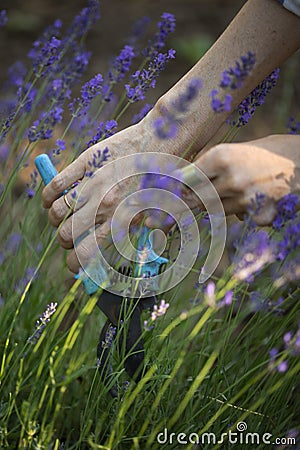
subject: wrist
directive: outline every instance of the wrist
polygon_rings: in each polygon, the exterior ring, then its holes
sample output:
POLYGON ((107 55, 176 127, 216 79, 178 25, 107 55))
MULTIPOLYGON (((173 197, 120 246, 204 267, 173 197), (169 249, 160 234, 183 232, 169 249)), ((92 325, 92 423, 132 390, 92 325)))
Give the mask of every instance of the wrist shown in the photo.
POLYGON ((144 146, 144 151, 155 151, 181 157, 187 159, 190 153, 190 148, 193 141, 193 136, 185 125, 186 119, 173 114, 173 112, 169 97, 165 95, 156 102, 153 108, 144 118, 139 124, 140 126, 140 134, 143 138, 144 146))

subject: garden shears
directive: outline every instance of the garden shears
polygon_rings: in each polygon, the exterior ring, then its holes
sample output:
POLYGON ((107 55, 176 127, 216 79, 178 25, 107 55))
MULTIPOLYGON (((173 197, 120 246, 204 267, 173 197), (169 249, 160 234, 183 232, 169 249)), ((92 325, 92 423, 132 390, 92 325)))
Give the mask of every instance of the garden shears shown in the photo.
MULTIPOLYGON (((103 288, 97 302, 98 306, 108 319, 101 330, 97 350, 97 365, 103 381, 109 389, 110 394, 114 397, 118 395, 116 389, 109 380, 112 369, 110 362, 111 346, 116 336, 119 336, 119 348, 125 347, 124 366, 129 376, 137 382, 141 378, 144 360, 144 347, 142 338, 141 319, 142 310, 152 308, 157 302, 155 283, 149 283, 149 288, 146 295, 136 300, 126 298, 126 288, 119 290, 120 295, 103 288), (127 326, 125 332, 124 320, 127 326)), ((138 279, 149 279, 159 274, 162 265, 168 263, 168 259, 158 256, 152 248, 152 238, 147 227, 142 226, 139 233, 136 254, 137 263, 133 270, 125 264, 118 269, 121 278, 122 274, 133 275, 138 279)), ((110 283, 106 269, 99 264, 89 271, 90 276, 79 274, 74 277, 82 279, 85 291, 89 295, 95 295, 100 289, 101 284, 109 287, 110 283)), ((58 173, 47 154, 41 154, 35 160, 35 164, 46 186, 58 173)), ((64 191, 62 195, 68 192, 64 191)))

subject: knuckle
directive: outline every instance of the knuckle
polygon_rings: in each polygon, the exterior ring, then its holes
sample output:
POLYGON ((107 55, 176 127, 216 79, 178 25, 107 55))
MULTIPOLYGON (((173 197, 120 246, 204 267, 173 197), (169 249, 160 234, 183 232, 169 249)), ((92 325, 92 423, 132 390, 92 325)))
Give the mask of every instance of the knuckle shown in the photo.
POLYGON ((56 202, 54 202, 50 210, 51 215, 55 220, 59 220, 63 218, 62 209, 60 204, 57 200, 56 202))
POLYGON ((84 174, 86 169, 86 163, 85 159, 83 155, 82 155, 78 157, 76 161, 75 161, 78 167, 78 171, 82 174, 84 174))
POLYGON ((102 200, 102 205, 107 208, 112 208, 114 205, 116 201, 116 191, 114 190, 109 190, 105 195, 102 200))
POLYGON ((96 240, 97 244, 99 244, 104 240, 106 239, 107 235, 107 233, 103 230, 97 233, 96 231, 96 240))
POLYGON ((79 261, 82 261, 83 263, 87 263, 91 257, 93 255, 91 255, 89 246, 85 239, 80 242, 80 243, 76 248, 76 255, 79 261))
POLYGON ((71 241, 72 243, 72 236, 68 225, 65 224, 65 225, 61 227, 58 233, 58 237, 61 244, 70 244, 71 241))
POLYGON ((219 167, 223 169, 228 169, 230 166, 230 159, 227 154, 226 151, 222 151, 218 150, 216 156, 216 160, 219 167))
POLYGON ((72 251, 67 255, 66 264, 67 262, 67 266, 71 272, 76 273, 78 272, 79 266, 78 261, 76 257, 76 255, 74 251, 72 251))
POLYGON ((52 183, 53 190, 58 193, 61 193, 63 190, 63 185, 64 181, 62 176, 59 174, 53 178, 52 183))
POLYGON ((238 175, 235 174, 231 177, 230 182, 230 190, 236 193, 240 193, 244 191, 244 186, 242 181, 238 175))

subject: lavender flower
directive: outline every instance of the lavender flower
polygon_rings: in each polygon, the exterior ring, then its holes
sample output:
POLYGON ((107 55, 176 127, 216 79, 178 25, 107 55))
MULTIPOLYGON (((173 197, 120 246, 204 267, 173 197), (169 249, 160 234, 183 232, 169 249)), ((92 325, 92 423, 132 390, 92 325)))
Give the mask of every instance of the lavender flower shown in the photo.
POLYGON ((71 91, 69 87, 69 83, 67 83, 64 77, 61 78, 55 79, 53 80, 47 93, 47 95, 50 99, 55 100, 59 102, 61 102, 66 98, 70 99, 71 91))
POLYGON ((159 317, 163 316, 166 312, 170 305, 168 304, 170 303, 166 303, 164 299, 162 299, 159 305, 160 306, 154 305, 153 310, 151 314, 151 320, 154 321, 159 317))
POLYGON ((53 155, 58 155, 63 151, 66 149, 66 145, 65 141, 61 139, 57 139, 56 141, 56 145, 55 149, 52 150, 53 155))
POLYGON ((278 349, 276 348, 272 348, 269 353, 270 357, 271 360, 274 361, 276 356, 278 355, 278 349))
POLYGON ((100 17, 99 6, 99 1, 95 0, 89 0, 87 7, 83 8, 79 14, 75 18, 72 24, 67 33, 71 40, 75 36, 81 37, 89 31, 95 23, 100 17))
POLYGON ((180 198, 181 192, 181 182, 176 179, 167 175, 161 175, 158 168, 157 172, 149 172, 142 176, 140 184, 140 189, 142 190, 150 188, 154 188, 169 191, 176 195, 180 198))
POLYGON ((15 291, 19 294, 21 294, 27 285, 30 281, 36 278, 36 268, 32 267, 30 267, 26 269, 25 276, 19 280, 17 284, 15 286, 15 291))
POLYGON ((108 76, 111 84, 120 82, 124 77, 125 75, 129 70, 131 66, 132 60, 134 58, 135 54, 133 49, 134 48, 128 45, 125 45, 125 46, 121 51, 119 55, 114 60, 111 68, 108 73, 108 76))
POLYGON ((56 124, 62 123, 63 108, 59 105, 54 105, 50 111, 41 114, 39 119, 33 122, 33 125, 29 128, 28 133, 28 138, 29 142, 35 142, 40 139, 44 140, 52 138, 53 129, 56 124))
MULTIPOLYGON (((71 193, 71 197, 75 200, 77 197, 77 193, 75 189, 73 189, 71 193)), ((73 188, 74 187, 80 183, 76 182, 73 184, 73 188)))
MULTIPOLYGON (((252 52, 248 52, 248 54, 240 57, 240 61, 236 61, 234 67, 231 67, 223 72, 222 75, 221 81, 219 86, 223 91, 234 90, 241 87, 253 68, 255 63, 255 56, 252 52)), ((218 89, 213 89, 210 94, 212 98, 211 105, 212 109, 217 113, 225 111, 230 111, 231 107, 232 100, 232 96, 227 91, 224 97, 221 94, 221 99, 216 97, 219 93, 218 89)))
POLYGON ((61 139, 57 139, 56 142, 56 146, 62 151, 64 151, 66 149, 66 145, 65 141, 61 139))
POLYGON ((85 172, 85 176, 88 177, 93 177, 95 171, 103 166, 103 163, 107 161, 110 155, 109 153, 109 149, 106 147, 103 151, 99 150, 97 152, 93 153, 93 157, 91 161, 88 161, 88 166, 89 164, 90 170, 85 172))
POLYGON ((283 300, 284 299, 280 298, 275 302, 276 301, 270 301, 270 299, 264 294, 258 290, 257 290, 250 292, 249 299, 250 307, 251 311, 258 312, 258 311, 265 312, 270 312, 277 315, 282 315, 284 312, 283 308, 278 307, 282 304, 283 300))
POLYGON ((300 220, 298 219, 293 222, 288 224, 285 228, 281 239, 278 244, 278 250, 277 259, 281 261, 285 260, 290 253, 294 250, 299 249, 300 245, 300 220))
POLYGON ((101 94, 103 85, 103 78, 101 74, 98 74, 82 86, 81 91, 81 97, 74 99, 72 103, 71 102, 69 106, 71 111, 74 116, 78 117, 86 114, 89 107, 94 98, 100 94, 101 94))
POLYGON ((233 259, 234 269, 235 276, 239 279, 251 282, 254 280, 254 276, 258 273, 268 264, 275 261, 276 256, 276 247, 270 239, 268 234, 265 230, 253 229, 248 232, 240 244, 236 254, 233 259))
POLYGON ((130 382, 126 380, 125 380, 123 384, 124 393, 125 392, 127 392, 129 390, 130 386, 130 382))
POLYGON ((1 10, 0 13, 0 27, 6 26, 4 25, 6 24, 8 19, 7 18, 6 10, 1 10))
POLYGON ((218 93, 218 89, 213 89, 210 94, 211 98, 212 96, 211 106, 214 112, 218 113, 226 111, 230 111, 231 107, 232 100, 232 96, 231 95, 227 93, 224 98, 223 101, 216 97, 218 93))
POLYGON ((205 289, 205 299, 207 303, 210 307, 215 307, 216 298, 215 293, 215 284, 213 281, 209 281, 205 289))
POLYGON ((27 70, 24 65, 21 61, 17 61, 9 67, 8 72, 8 80, 7 85, 10 86, 17 87, 21 87, 23 84, 25 76, 26 76, 27 70))
POLYGON ((231 290, 227 291, 223 299, 219 301, 217 305, 218 307, 219 308, 226 307, 231 305, 233 300, 233 292, 234 291, 231 290))
POLYGON ((180 113, 185 113, 188 109, 190 103, 196 98, 199 91, 201 87, 202 83, 200 79, 195 78, 195 79, 190 80, 186 89, 185 92, 181 93, 178 97, 172 104, 170 109, 168 110, 165 108, 162 112, 162 116, 156 119, 153 124, 155 131, 156 135, 161 139, 165 139, 174 138, 177 136, 178 127, 178 123, 180 119, 180 113))
POLYGON ((6 161, 9 154, 10 149, 8 145, 4 144, 3 143, 0 147, 0 160, 3 164, 6 161))
POLYGON ((56 312, 57 302, 53 303, 52 301, 47 307, 46 310, 38 320, 37 319, 36 325, 36 329, 32 335, 28 338, 28 342, 32 343, 33 344, 37 343, 37 342, 41 336, 43 331, 48 323, 49 323, 52 315, 56 312))
POLYGON ((4 252, 2 251, 0 251, 0 266, 5 262, 6 256, 4 252))
POLYGON ((156 79, 159 75, 162 70, 164 70, 166 63, 171 59, 175 59, 175 51, 171 49, 166 54, 160 53, 149 63, 148 69, 139 70, 134 73, 131 78, 131 84, 125 84, 125 87, 129 101, 133 103, 140 100, 144 100, 146 91, 150 88, 154 88, 156 84, 156 79))
POLYGON ((139 113, 138 113, 134 115, 132 120, 132 124, 135 124, 142 120, 153 107, 153 105, 146 103, 142 108, 139 113))
POLYGON ((96 130, 97 132, 87 144, 86 143, 86 148, 88 148, 93 145, 94 145, 103 139, 113 135, 118 124, 115 120, 108 120, 108 121, 100 123, 96 130))
POLYGON ((299 134, 300 130, 300 121, 295 121, 297 120, 293 117, 290 117, 287 124, 288 133, 291 134, 296 135, 294 134, 299 134))
POLYGON ((148 43, 148 45, 142 52, 143 55, 150 59, 154 56, 165 46, 165 42, 166 38, 170 33, 174 32, 176 23, 174 15, 166 12, 161 15, 161 20, 158 24, 158 32, 154 36, 148 43))
POLYGON ((141 41, 144 35, 148 25, 150 21, 150 17, 145 16, 143 17, 137 21, 135 23, 132 28, 131 34, 127 40, 127 45, 129 45, 132 47, 137 47, 141 41))
POLYGON ((51 45, 49 47, 49 41, 51 42, 52 38, 56 39, 52 42, 52 46, 54 44, 58 37, 60 37, 60 29, 62 25, 61 21, 57 19, 54 24, 46 28, 42 36, 35 41, 34 42, 32 47, 27 56, 32 60, 35 73, 39 65, 43 63, 45 58, 47 55, 47 49, 49 52, 51 45))
POLYGON ((105 339, 101 344, 102 348, 105 349, 109 348, 112 346, 113 342, 116 332, 116 327, 115 327, 110 324, 106 332, 105 339))
MULTIPOLYGON (((290 357, 298 357, 300 354, 300 324, 296 332, 292 332, 290 331, 285 333, 283 337, 282 344, 282 350, 285 351, 286 355, 290 357)), ((286 359, 284 360, 278 358, 279 352, 277 348, 273 348, 270 352, 270 357, 269 368, 272 370, 276 370, 281 373, 287 372, 288 367, 288 362, 286 359)))
POLYGON ((279 363, 277 367, 278 372, 282 373, 286 372, 288 368, 288 364, 287 361, 283 361, 279 363))
POLYGON ((37 89, 33 88, 31 83, 28 83, 24 86, 22 86, 18 88, 17 95, 18 101, 21 105, 21 109, 20 114, 25 113, 23 112, 27 113, 31 112, 32 108, 33 105, 37 97, 38 91, 37 89))
POLYGON ((88 65, 91 55, 91 51, 86 51, 83 45, 79 46, 81 47, 76 46, 73 53, 73 58, 66 64, 66 68, 62 71, 63 75, 64 82, 66 85, 70 85, 72 81, 73 82, 78 80, 82 75, 85 71, 88 65))
POLYGON ((235 61, 235 66, 228 69, 223 72, 221 81, 220 86, 222 88, 236 89, 241 87, 248 76, 251 72, 255 64, 256 59, 254 53, 249 51, 246 55, 240 57, 240 61, 235 61))
POLYGON ((297 206, 299 202, 298 196, 294 194, 288 194, 279 201, 277 205, 277 213, 275 218, 273 222, 273 228, 277 230, 281 229, 287 222, 292 220, 296 218, 297 210, 297 206))
POLYGON ((157 319, 158 318, 164 315, 169 307, 170 306, 168 302, 167 304, 164 299, 162 299, 159 305, 160 306, 154 305, 153 310, 151 313, 150 322, 147 320, 144 321, 144 329, 149 331, 149 330, 153 329, 153 321, 154 323, 157 319))
POLYGON ((154 129, 156 134, 158 138, 163 139, 171 139, 176 137, 177 136, 178 128, 177 122, 176 122, 174 117, 170 114, 165 114, 165 116, 157 118, 153 123, 154 129))
POLYGON ((35 194, 35 190, 37 185, 38 173, 35 169, 30 175, 31 181, 31 182, 26 184, 26 188, 25 191, 26 195, 29 199, 33 198, 35 194))
POLYGON ((11 127, 11 125, 15 117, 15 111, 12 111, 7 118, 3 121, 0 136, 0 143, 4 141, 5 138, 11 127))
POLYGON ((48 41, 43 39, 35 41, 33 45, 33 49, 29 52, 28 56, 32 59, 33 63, 34 72, 41 75, 45 75, 49 72, 50 68, 54 63, 60 59, 60 55, 62 50, 61 40, 54 36, 50 36, 48 41))
POLYGON ((159 317, 163 316, 166 312, 170 305, 168 304, 170 303, 166 303, 164 299, 162 299, 159 305, 160 306, 154 305, 153 310, 151 314, 151 320, 154 321, 159 317))
POLYGON ((173 106, 176 111, 181 112, 185 112, 187 111, 190 104, 197 96, 199 92, 199 91, 202 87, 202 82, 199 78, 195 78, 189 81, 186 91, 180 94, 176 100, 174 102, 173 106))
POLYGON ((277 68, 244 99, 240 104, 237 109, 238 118, 239 119, 235 120, 231 118, 228 121, 230 124, 239 127, 246 125, 254 114, 257 107, 261 106, 264 102, 266 97, 270 92, 275 85, 279 76, 279 68, 277 68))
POLYGON ((276 370, 277 371, 281 373, 285 372, 287 370, 288 366, 288 364, 286 360, 278 360, 278 356, 279 352, 277 348, 272 348, 269 353, 270 358, 269 365, 269 369, 272 371, 276 370))
POLYGON ((23 240, 23 236, 19 233, 11 233, 9 237, 6 242, 5 249, 6 252, 12 255, 15 255, 17 252, 23 240))

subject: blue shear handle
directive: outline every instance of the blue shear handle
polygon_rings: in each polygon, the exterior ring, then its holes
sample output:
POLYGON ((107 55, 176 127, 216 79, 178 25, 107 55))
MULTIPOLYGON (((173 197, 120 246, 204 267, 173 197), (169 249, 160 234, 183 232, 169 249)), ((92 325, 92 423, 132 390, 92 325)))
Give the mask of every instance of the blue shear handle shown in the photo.
MULTIPOLYGON (((86 275, 83 279, 83 283, 87 294, 91 295, 98 291, 100 286, 107 278, 106 270, 98 263, 97 268, 94 267, 89 270, 93 277, 93 280, 86 275), (99 284, 93 281, 94 280, 98 280, 99 284)), ((45 185, 49 184, 51 181, 58 173, 52 162, 47 154, 41 154, 35 158, 35 164, 38 170, 45 185)), ((75 275, 76 279, 82 276, 80 275, 75 275)), ((62 194, 68 193, 66 189, 62 194)))
POLYGON ((147 278, 155 276, 159 274, 160 266, 169 262, 166 258, 157 255, 153 249, 152 234, 147 226, 143 226, 140 232, 141 233, 138 242, 138 246, 137 255, 142 262, 136 265, 134 275, 138 277, 145 277, 147 278))
POLYGON ((42 179, 45 185, 49 184, 50 182, 58 173, 52 162, 47 154, 42 154, 38 156, 37 156, 35 160, 35 164, 39 173, 40 173, 42 179))

